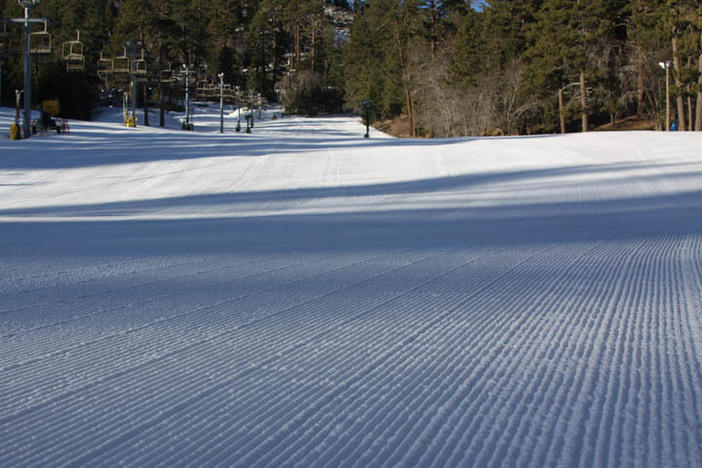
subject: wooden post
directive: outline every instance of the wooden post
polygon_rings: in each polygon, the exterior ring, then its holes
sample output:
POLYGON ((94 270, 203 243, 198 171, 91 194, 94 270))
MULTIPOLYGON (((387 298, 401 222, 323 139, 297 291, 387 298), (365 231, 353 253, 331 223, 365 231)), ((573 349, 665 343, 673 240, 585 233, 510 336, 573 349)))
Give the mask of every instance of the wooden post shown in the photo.
MULTIPOLYGON (((698 84, 697 101, 696 112, 695 127, 695 131, 702 131, 702 53, 700 53, 698 60, 698 69, 699 73, 698 84)), ((702 51, 702 33, 700 33, 700 46, 702 51)))
POLYGON ((409 86, 409 76, 404 55, 404 48, 402 42, 398 21, 396 17, 393 18, 396 34, 396 38, 399 50, 399 58, 403 77, 402 81, 406 99, 406 103, 410 127, 411 137, 416 137, 416 132, 410 87, 409 86))
POLYGON ((431 57, 431 61, 434 62, 435 58, 436 51, 437 37, 436 29, 437 17, 437 11, 435 0, 430 0, 430 23, 431 57))
POLYGON ((148 94, 147 85, 145 82, 143 85, 143 89, 144 111, 144 124, 145 126, 149 126, 149 117, 148 98, 148 94))
POLYGON ((637 117, 642 119, 644 112, 645 100, 644 102, 645 95, 644 66, 644 58, 643 53, 640 46, 637 49, 637 117))
POLYGON ((666 81, 666 114, 665 131, 669 133, 671 124, 670 117, 670 63, 665 61, 666 81))
POLYGON ((559 115, 560 120, 560 124, 561 134, 566 134, 566 126, 565 115, 564 104, 563 87, 558 92, 559 115))
POLYGON ((581 101, 581 109, 582 115, 581 119, 582 123, 582 132, 588 132, 588 117, 587 113, 588 111, 587 104, 586 85, 585 78, 585 74, 584 70, 580 70, 580 75, 581 101))
MULTIPOLYGON (((674 73, 675 83, 679 91, 682 89, 682 82, 680 76, 680 65, 678 55, 678 38, 673 35, 672 41, 674 73)), ((677 100, 677 105, 678 131, 686 131, 686 119, 684 105, 684 98, 678 91, 677 100)))

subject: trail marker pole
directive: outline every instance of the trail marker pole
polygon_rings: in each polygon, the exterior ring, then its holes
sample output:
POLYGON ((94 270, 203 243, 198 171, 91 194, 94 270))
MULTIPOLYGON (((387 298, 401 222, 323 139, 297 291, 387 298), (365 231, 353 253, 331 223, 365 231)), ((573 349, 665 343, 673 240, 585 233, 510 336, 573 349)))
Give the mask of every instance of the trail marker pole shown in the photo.
POLYGON ((659 62, 659 66, 665 70, 666 74, 666 114, 665 131, 670 132, 670 96, 669 87, 670 89, 669 81, 669 77, 670 73, 669 72, 671 65, 671 61, 667 61, 663 62, 659 62))
POLYGON ((370 101, 365 99, 362 103, 363 108, 365 111, 366 128, 366 132, 364 136, 365 138, 369 138, 370 113, 370 112, 372 105, 370 101))
POLYGON ((185 74, 185 120, 183 124, 183 130, 193 131, 193 126, 190 117, 190 87, 189 82, 190 76, 192 72, 187 65, 183 65, 183 69, 185 74))
POLYGON ((219 73, 218 76, 220 79, 220 133, 224 133, 224 96, 223 92, 224 88, 224 73, 219 73))

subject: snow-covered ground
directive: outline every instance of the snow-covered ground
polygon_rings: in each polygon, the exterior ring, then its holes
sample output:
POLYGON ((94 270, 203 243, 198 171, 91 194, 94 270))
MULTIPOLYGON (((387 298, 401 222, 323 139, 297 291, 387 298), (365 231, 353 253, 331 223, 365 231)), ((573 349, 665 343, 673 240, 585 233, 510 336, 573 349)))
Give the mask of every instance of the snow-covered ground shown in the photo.
POLYGON ((226 114, 226 134, 218 134, 218 111, 197 107, 194 132, 178 131, 176 116, 168 116, 171 128, 117 126, 119 112, 104 114, 94 123, 71 121, 71 134, 12 141, 6 138, 13 110, 0 109, 0 446, 0 466, 303 466, 571 466, 702 467, 702 134, 645 132, 450 140, 397 140, 374 132, 362 139, 365 128, 354 118, 283 119, 256 121, 252 135, 234 133, 236 114, 226 114))

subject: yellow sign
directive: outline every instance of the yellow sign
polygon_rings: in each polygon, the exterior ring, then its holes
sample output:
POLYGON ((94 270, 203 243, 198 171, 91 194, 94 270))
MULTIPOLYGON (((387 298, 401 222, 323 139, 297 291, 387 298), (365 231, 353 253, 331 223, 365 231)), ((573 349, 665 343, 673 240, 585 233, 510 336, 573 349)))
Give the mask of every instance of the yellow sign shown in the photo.
POLYGON ((17 140, 21 139, 21 135, 20 126, 15 123, 12 123, 10 127, 10 138, 13 140, 17 140))
POLYGON ((129 112, 127 118, 124 124, 128 127, 137 127, 138 119, 138 117, 131 114, 133 113, 129 112))
POLYGON ((42 110, 52 116, 55 116, 59 114, 59 101, 57 100, 46 100, 42 102, 42 110))

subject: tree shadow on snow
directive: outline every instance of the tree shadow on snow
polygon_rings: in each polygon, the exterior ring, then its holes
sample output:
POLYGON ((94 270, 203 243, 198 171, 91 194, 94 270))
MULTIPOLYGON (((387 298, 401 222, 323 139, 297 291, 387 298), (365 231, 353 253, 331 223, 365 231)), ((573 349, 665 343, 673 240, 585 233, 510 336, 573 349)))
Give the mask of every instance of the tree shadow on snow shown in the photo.
MULTIPOLYGON (((469 247, 477 242, 487 245, 546 244, 574 242, 583 239, 628 239, 674 231, 680 235, 698 234, 702 228, 702 190, 661 195, 633 195, 627 198, 554 201, 535 203, 514 202, 502 205, 474 206, 469 203, 472 195, 489 196, 490 185, 526 181, 531 188, 540 183, 544 187, 554 184, 553 177, 578 176, 600 172, 617 173, 630 184, 647 176, 628 176, 627 171, 638 169, 636 165, 601 165, 482 174, 363 186, 298 189, 201 195, 136 201, 0 210, 0 224, 3 242, 0 253, 10 256, 13 248, 31 255, 40 251, 50 255, 91 255, 127 252, 138 255, 150 253, 171 254, 214 253, 263 249, 267 251, 339 251, 382 248, 394 249, 445 245, 469 247), (443 205, 412 207, 411 203, 391 204, 386 210, 374 202, 375 209, 364 211, 359 200, 359 211, 349 211, 353 198, 406 196, 429 194, 457 196, 449 207, 443 205), (156 215, 170 209, 177 216, 214 210, 210 219, 148 220, 150 214, 156 215), (326 214, 285 214, 298 205, 327 199, 326 214), (141 216, 143 220, 84 220, 80 217, 141 216), (265 215, 267 205, 281 203, 276 215, 265 215), (334 197, 342 199, 344 209, 334 213, 334 197), (28 221, 2 221, 9 217, 26 217, 28 221)), ((696 177, 701 174, 685 173, 668 177, 696 177)), ((572 182, 574 188, 585 183, 577 177, 572 182)))
MULTIPOLYGON (((479 138, 434 139, 429 140, 392 138, 384 135, 377 135, 366 140, 360 132, 342 130, 317 129, 326 122, 312 120, 300 123, 294 130, 287 132, 275 132, 276 122, 265 122, 266 128, 255 127, 252 135, 231 132, 223 134, 215 133, 180 132, 170 129, 149 128, 149 134, 139 133, 139 129, 134 130, 121 127, 105 127, 96 132, 94 123, 82 130, 79 125, 70 136, 35 138, 18 142, 0 140, 0 170, 41 169, 61 169, 163 161, 170 161, 225 157, 256 157, 273 154, 326 152, 331 150, 362 149, 373 151, 402 150, 409 147, 434 147, 448 145, 466 144, 479 138), (51 151, 45 151, 48 145, 51 151)), ((508 137, 512 139, 558 138, 557 134, 521 137, 508 137)), ((334 125, 330 120, 326 125, 334 125)))

